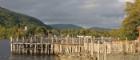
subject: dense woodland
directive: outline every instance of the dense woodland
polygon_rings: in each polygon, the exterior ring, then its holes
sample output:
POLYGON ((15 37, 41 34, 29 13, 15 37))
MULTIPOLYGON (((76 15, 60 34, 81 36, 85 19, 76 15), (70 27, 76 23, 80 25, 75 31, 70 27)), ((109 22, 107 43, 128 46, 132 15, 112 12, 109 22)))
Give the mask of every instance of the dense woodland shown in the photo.
POLYGON ((39 20, 33 17, 32 17, 22 14, 17 13, 4 8, 0 7, 0 37, 1 39, 6 38, 6 39, 10 37, 10 36, 15 37, 27 36, 37 34, 41 32, 42 33, 43 31, 43 35, 44 34, 46 30, 51 28, 51 27, 46 25, 39 20), (25 28, 26 27, 29 29, 25 30, 25 28))
POLYGON ((120 37, 122 40, 126 38, 126 37, 130 39, 128 40, 133 40, 137 38, 138 35, 137 28, 140 24, 140 0, 136 0, 136 2, 134 3, 127 2, 125 10, 126 14, 126 16, 123 21, 121 27, 118 29, 107 29, 109 30, 103 29, 87 29, 79 27, 77 28, 71 28, 63 29, 61 26, 61 29, 56 29, 50 26, 46 25, 39 20, 33 17, 27 16, 26 15, 17 13, 4 8, 1 8, 0 6, 0 38, 3 39, 7 39, 12 36, 13 37, 31 36, 35 35, 40 36, 56 35, 59 36, 65 36, 69 35, 70 36, 85 35, 99 37, 103 36, 108 37, 120 37))

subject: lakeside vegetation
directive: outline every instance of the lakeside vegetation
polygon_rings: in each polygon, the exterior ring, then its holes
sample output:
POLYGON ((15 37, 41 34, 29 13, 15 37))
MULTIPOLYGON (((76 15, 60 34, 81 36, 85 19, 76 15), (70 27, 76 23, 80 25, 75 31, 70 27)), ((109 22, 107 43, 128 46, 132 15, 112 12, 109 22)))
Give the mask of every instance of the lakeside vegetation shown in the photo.
POLYGON ((122 29, 124 33, 124 36, 128 37, 130 40, 137 39, 138 35, 138 32, 137 27, 140 26, 140 0, 135 0, 135 2, 134 3, 128 2, 127 1, 125 10, 126 16, 124 20, 123 21, 121 30, 122 29))
POLYGON ((33 17, 28 16, 23 14, 17 13, 4 8, 0 7, 0 38, 3 39, 11 37, 9 36, 15 37, 20 36, 18 37, 23 36, 28 36, 30 34, 31 35, 32 33, 32 35, 36 33, 36 31, 41 31, 37 33, 39 33, 43 31, 45 33, 46 30, 52 28, 50 26, 46 25, 39 20, 33 17), (25 31, 25 27, 28 27, 28 30, 25 31))

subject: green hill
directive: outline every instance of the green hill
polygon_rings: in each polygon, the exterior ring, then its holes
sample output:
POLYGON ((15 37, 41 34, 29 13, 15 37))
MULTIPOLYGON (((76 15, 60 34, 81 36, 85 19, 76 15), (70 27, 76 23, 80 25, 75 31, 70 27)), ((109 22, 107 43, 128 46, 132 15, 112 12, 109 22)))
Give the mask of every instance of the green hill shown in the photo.
POLYGON ((70 24, 51 24, 48 26, 50 26, 55 29, 82 29, 82 27, 76 25, 70 24))
POLYGON ((113 29, 109 28, 105 28, 97 27, 92 27, 88 29, 91 29, 89 30, 101 31, 111 31, 113 29))
POLYGON ((18 36, 24 36, 38 34, 44 32, 42 33, 46 33, 47 28, 48 29, 51 29, 51 27, 45 24, 38 19, 27 15, 22 14, 15 12, 12 11, 4 8, 0 7, 0 31, 1 35, 0 33, 0 38, 9 38, 11 36, 17 37, 18 36), (25 31, 24 32, 25 27, 25 25, 28 29, 25 31))
POLYGON ((0 26, 7 27, 13 27, 17 26, 24 27, 22 26, 34 27, 43 26, 47 28, 47 27, 50 28, 50 27, 46 25, 39 20, 33 17, 18 13, 14 12, 4 8, 0 7, 0 26))

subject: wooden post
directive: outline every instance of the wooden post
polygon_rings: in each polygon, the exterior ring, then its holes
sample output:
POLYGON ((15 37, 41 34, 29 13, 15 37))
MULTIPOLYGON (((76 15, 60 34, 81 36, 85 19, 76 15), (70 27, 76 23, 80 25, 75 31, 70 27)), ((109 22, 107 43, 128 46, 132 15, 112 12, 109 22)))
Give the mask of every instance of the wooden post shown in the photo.
POLYGON ((105 41, 104 45, 105 43, 105 49, 104 56, 104 60, 107 60, 107 43, 105 41))
POLYGON ((41 54, 43 53, 43 37, 41 37, 40 40, 40 42, 41 54))
POLYGON ((81 42, 79 41, 81 41, 79 37, 78 40, 78 53, 79 55, 81 51, 80 50, 81 42))
POLYGON ((119 36, 118 38, 118 42, 120 40, 119 36))
POLYGON ((19 38, 17 36, 16 41, 18 43, 19 38))
POLYGON ((125 50, 126 48, 125 52, 127 53, 128 51, 128 47, 129 49, 128 44, 128 40, 126 36, 125 45, 125 50))
POLYGON ((13 52, 13 38, 11 36, 10 39, 11 43, 10 41, 11 45, 10 43, 11 46, 11 52, 13 52))
POLYGON ((94 44, 96 39, 95 40, 95 36, 93 36, 93 43, 92 41, 93 45, 93 55, 95 50, 94 44))
POLYGON ((98 39, 98 58, 96 59, 100 60, 100 41, 98 39))

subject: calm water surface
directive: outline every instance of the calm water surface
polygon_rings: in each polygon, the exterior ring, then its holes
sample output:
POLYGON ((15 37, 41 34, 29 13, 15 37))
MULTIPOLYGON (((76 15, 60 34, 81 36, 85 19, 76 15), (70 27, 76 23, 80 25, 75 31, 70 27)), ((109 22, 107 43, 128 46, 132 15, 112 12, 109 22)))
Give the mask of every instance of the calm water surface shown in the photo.
MULTIPOLYGON (((10 44, 8 40, 0 40, 0 60, 94 60, 89 58, 85 57, 87 58, 83 57, 64 57, 50 56, 41 56, 37 55, 39 56, 24 55, 14 55, 10 54, 10 44)), ((109 55, 107 58, 107 60, 140 60, 140 55, 125 55, 127 56, 121 55, 109 55)), ((99 59, 102 60, 104 59, 99 59)))

